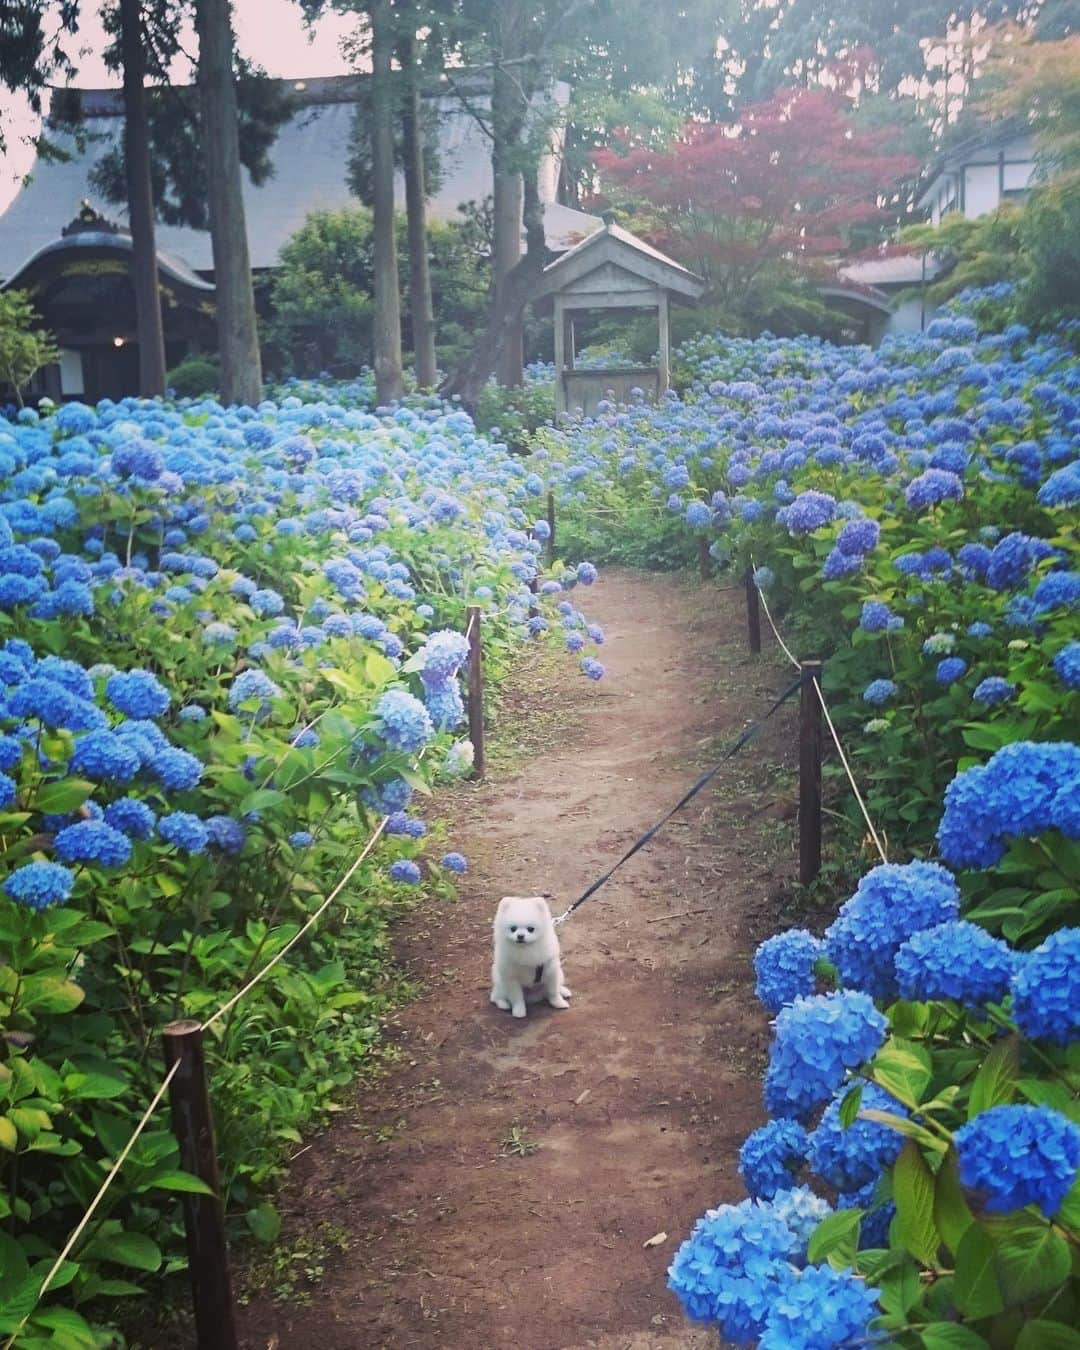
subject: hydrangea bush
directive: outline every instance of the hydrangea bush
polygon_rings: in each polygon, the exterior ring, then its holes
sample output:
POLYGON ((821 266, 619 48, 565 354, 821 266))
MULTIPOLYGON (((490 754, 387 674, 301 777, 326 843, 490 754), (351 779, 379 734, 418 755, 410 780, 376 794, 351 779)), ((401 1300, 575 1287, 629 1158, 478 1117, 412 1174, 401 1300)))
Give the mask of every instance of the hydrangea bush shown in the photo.
POLYGON ((700 338, 679 354, 684 388, 655 407, 636 401, 538 437, 533 462, 559 481, 562 540, 588 539, 597 556, 697 565, 702 540, 720 572, 750 568, 795 650, 825 655, 825 691, 891 858, 912 860, 869 867, 862 825, 844 784, 835 783, 836 810, 852 812, 851 852, 862 877, 822 936, 795 929, 764 941, 755 958, 756 991, 775 1028, 763 1090, 768 1119, 742 1145, 739 1172, 752 1199, 709 1211, 675 1256, 669 1282, 690 1317, 716 1326, 725 1342, 772 1347, 884 1346, 915 1350, 1073 1345, 1080 1302, 1080 854, 1080 572, 1074 523, 1080 499, 1080 375, 1072 333, 983 332, 961 305, 918 335, 888 340, 878 351, 801 340, 700 338), (800 1191, 829 1206, 801 1244, 785 1247, 774 1207, 800 1191))
POLYGON ((383 816, 390 818, 379 843, 321 926, 207 1036, 227 1210, 243 1215, 307 1123, 324 1111, 369 1054, 390 993, 385 919, 423 883, 443 895, 469 864, 422 815, 432 782, 466 775, 472 762, 459 674, 467 658, 466 606, 480 606, 489 679, 504 674, 513 645, 549 628, 560 635, 590 680, 604 673, 595 651, 604 636, 577 606, 597 574, 592 564, 544 566, 546 481, 500 444, 479 435, 464 412, 432 401, 370 412, 363 387, 308 384, 273 403, 226 409, 211 401, 74 403, 0 424, 0 917, 0 1328, 31 1344, 105 1344, 108 1300, 180 1253, 171 1192, 187 1187, 168 1130, 152 1128, 137 1145, 102 1210, 40 1311, 22 1327, 31 1294, 160 1080, 160 1026, 178 1016, 205 1017, 282 947, 344 872, 383 816))

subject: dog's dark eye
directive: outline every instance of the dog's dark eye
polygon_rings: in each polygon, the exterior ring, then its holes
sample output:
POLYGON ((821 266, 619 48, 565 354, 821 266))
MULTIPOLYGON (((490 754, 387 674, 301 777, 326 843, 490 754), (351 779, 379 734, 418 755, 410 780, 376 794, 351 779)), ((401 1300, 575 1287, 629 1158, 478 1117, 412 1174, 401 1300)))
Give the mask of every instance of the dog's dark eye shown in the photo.
POLYGON ((517 929, 517 925, 510 925, 510 930, 508 930, 512 933, 516 933, 517 929))
POLYGON ((535 929, 535 927, 531 925, 526 929, 530 933, 534 933, 535 929))

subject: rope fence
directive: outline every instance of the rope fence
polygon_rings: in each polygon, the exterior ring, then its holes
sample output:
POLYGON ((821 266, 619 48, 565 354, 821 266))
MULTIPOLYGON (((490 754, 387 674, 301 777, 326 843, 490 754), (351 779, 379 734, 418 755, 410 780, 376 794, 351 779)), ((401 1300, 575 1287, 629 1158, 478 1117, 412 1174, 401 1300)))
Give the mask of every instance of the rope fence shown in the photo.
MULTIPOLYGON (((318 922, 327 909, 337 900, 384 834, 390 818, 384 815, 346 871, 301 928, 251 977, 204 1021, 182 1021, 165 1028, 167 1054, 170 1040, 179 1043, 186 1039, 194 1042, 194 1055, 180 1050, 163 1077, 136 1126, 43 1279, 33 1304, 4 1342, 3 1350, 13 1347, 106 1196, 174 1080, 196 1060, 198 1081, 190 1086, 206 1098, 205 1066, 201 1046, 202 1036, 247 997, 318 922)), ((216 1156, 211 1167, 191 1165, 208 1142, 213 1152, 212 1121, 207 1117, 202 1150, 196 1149, 193 1140, 181 1138, 175 1122, 180 1114, 174 1097, 174 1129, 181 1147, 181 1165, 207 1183, 212 1195, 183 1195, 197 1325, 212 1328, 212 1343, 224 1350, 236 1345, 228 1270, 195 1271, 195 1253, 204 1254, 205 1235, 197 1241, 193 1239, 193 1223, 209 1221, 216 1230, 219 1264, 225 1259, 224 1218, 218 1193, 216 1156), (227 1296, 228 1306, 223 1306, 220 1295, 200 1303, 199 1290, 207 1284, 216 1286, 214 1294, 227 1296)), ((481 648, 481 607, 471 605, 465 634, 470 650, 466 673, 469 687, 468 707, 470 727, 478 726, 474 777, 483 772, 483 734, 481 648)), ((211 1343, 200 1333, 198 1345, 211 1343)), ((306 725, 314 726, 324 714, 320 714, 306 725)), ((422 761, 425 751, 421 750, 416 762, 422 761)))
MULTIPOLYGON (((888 862, 887 851, 881 835, 874 824, 836 727, 818 676, 817 663, 801 662, 789 648, 772 614, 763 590, 756 580, 756 568, 752 555, 747 572, 747 586, 748 604, 755 606, 759 603, 779 647, 790 664, 802 673, 812 686, 841 764, 874 846, 882 862, 888 862)), ((750 624, 752 648, 755 623, 752 614, 750 624)), ((761 650, 759 642, 755 649, 761 650)))

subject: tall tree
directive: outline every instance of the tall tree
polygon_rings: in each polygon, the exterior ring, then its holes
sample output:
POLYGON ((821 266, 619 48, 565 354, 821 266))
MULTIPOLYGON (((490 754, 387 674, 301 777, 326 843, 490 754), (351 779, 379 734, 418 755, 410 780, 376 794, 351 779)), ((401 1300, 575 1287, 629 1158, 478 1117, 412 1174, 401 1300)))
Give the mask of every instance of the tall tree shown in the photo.
POLYGON ((392 65, 396 34, 390 0, 372 0, 370 7, 372 78, 372 155, 374 258, 374 362, 377 400, 383 405, 401 397, 403 384, 399 278, 394 219, 394 95, 392 65))
POLYGON ((430 273, 422 84, 422 71, 416 27, 420 16, 410 4, 411 16, 406 12, 404 29, 399 46, 400 62, 406 86, 403 92, 401 116, 409 258, 409 304, 416 382, 421 389, 433 388, 437 382, 436 331, 430 273))
POLYGON ((139 393, 146 397, 164 394, 166 369, 164 334, 158 276, 146 82, 146 42, 140 0, 119 0, 119 45, 123 76, 124 120, 124 157, 126 170, 128 211, 132 240, 132 270, 139 357, 139 393))
POLYGON ((208 196, 217 299, 217 323, 222 372, 222 396, 226 403, 256 404, 262 397, 261 363, 241 179, 236 91, 233 77, 234 41, 229 0, 195 0, 195 22, 199 41, 198 80, 201 99, 208 196))

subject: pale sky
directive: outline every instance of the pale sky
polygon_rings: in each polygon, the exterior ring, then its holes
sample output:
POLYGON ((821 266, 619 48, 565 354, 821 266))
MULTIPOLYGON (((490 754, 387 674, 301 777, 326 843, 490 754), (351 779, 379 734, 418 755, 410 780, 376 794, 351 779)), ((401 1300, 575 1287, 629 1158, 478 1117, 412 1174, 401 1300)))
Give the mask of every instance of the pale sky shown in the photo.
MULTIPOLYGON (((340 40, 354 29, 354 19, 330 13, 310 33, 303 22, 301 6, 296 0, 234 0, 234 19, 239 51, 275 77, 306 77, 344 73, 350 68, 340 53, 340 40)), ((16 194, 22 177, 32 168, 33 152, 26 139, 35 133, 36 125, 24 101, 0 93, 0 110, 7 142, 7 154, 0 157, 0 212, 16 194)), ((87 5, 88 15, 78 34, 77 74, 74 83, 82 87, 102 87, 119 84, 118 77, 107 70, 101 57, 107 43, 99 18, 91 5, 87 5)), ((193 52, 197 45, 192 33, 182 43, 187 51, 193 52)), ((175 78, 185 80, 191 77, 186 65, 175 72, 175 78)))

